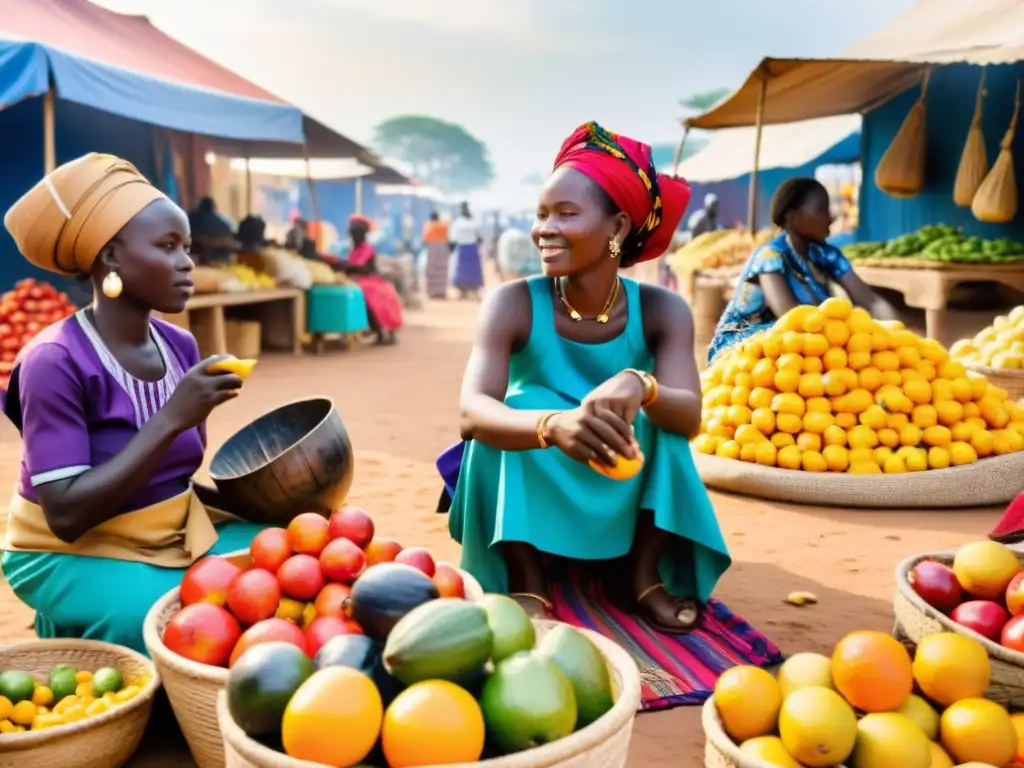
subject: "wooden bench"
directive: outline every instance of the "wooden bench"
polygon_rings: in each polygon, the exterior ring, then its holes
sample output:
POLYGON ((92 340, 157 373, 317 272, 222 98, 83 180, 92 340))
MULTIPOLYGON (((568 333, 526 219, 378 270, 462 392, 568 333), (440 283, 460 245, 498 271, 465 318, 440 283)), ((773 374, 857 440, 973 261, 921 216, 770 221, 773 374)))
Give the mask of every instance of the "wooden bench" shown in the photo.
POLYGON ((190 299, 184 311, 175 315, 164 315, 163 319, 189 331, 196 337, 201 353, 204 357, 226 353, 227 347, 225 324, 227 307, 236 308, 247 319, 260 321, 262 328, 262 345, 264 349, 290 349, 296 355, 303 354, 303 340, 306 324, 306 297, 304 291, 293 287, 240 292, 197 294, 190 299))

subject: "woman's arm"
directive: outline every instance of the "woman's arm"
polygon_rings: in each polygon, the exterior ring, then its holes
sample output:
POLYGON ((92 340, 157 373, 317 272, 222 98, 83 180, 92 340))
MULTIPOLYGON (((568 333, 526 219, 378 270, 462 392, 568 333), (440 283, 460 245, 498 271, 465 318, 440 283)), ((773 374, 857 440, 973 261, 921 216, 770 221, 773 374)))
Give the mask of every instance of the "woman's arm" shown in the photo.
POLYGON ((644 409, 648 417, 659 429, 691 438, 698 432, 701 420, 701 388, 694 355, 694 332, 692 316, 689 306, 679 295, 660 287, 642 286, 641 291, 644 323, 654 358, 654 375, 658 385, 657 399, 644 409))
POLYGON ((766 304, 776 318, 781 317, 791 309, 799 305, 783 274, 775 272, 770 273, 763 273, 757 276, 758 283, 764 294, 766 304))
POLYGON ((515 345, 531 322, 531 307, 527 284, 523 282, 503 285, 485 299, 481 307, 476 338, 464 375, 460 400, 461 412, 460 432, 463 440, 476 440, 507 452, 538 449, 537 424, 546 411, 527 411, 510 408, 503 403, 507 391, 510 359, 515 345))
POLYGON ((838 280, 854 304, 867 310, 873 318, 884 320, 900 320, 900 312, 889 302, 868 285, 851 269, 838 280))

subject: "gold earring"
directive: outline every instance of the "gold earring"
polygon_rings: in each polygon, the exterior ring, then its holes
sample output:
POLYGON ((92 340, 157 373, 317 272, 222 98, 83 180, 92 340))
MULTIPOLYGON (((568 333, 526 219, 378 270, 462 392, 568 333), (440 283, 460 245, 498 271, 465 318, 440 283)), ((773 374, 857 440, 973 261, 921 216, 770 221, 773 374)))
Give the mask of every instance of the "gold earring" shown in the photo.
POLYGON ((112 271, 102 280, 102 290, 105 296, 112 299, 118 298, 121 294, 123 290, 123 282, 116 272, 112 271))
POLYGON ((612 238, 609 243, 609 250, 610 258, 617 260, 621 257, 621 246, 617 238, 612 238))

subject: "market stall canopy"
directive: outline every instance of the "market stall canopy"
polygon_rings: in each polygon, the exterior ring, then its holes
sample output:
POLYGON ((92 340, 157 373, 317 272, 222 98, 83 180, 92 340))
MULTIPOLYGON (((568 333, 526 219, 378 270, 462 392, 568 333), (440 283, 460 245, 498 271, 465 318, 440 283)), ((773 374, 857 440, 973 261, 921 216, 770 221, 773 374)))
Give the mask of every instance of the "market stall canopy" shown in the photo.
MULTIPOLYGON (((759 166, 761 171, 779 168, 798 168, 812 162, 822 165, 856 162, 860 155, 860 135, 861 117, 857 115, 841 115, 796 123, 766 127, 762 133, 759 166)), ((756 128, 733 128, 716 132, 707 146, 677 166, 677 174, 689 181, 707 183, 739 178, 752 172, 756 128)))
POLYGON ((0 16, 0 108, 48 92, 51 81, 59 98, 118 115, 175 130, 252 141, 275 141, 302 144, 304 137, 302 111, 160 32, 144 17, 118 14, 83 0, 3 0, 0 16))
POLYGON ((919 82, 929 65, 961 62, 982 65, 1024 60, 1024 6, 1019 0, 922 0, 885 27, 842 51, 839 59, 764 59, 736 92, 705 113, 686 121, 691 127, 709 129, 755 125, 763 80, 767 78, 762 119, 766 125, 868 111, 919 82))
POLYGON ((388 167, 376 154, 362 145, 336 132, 321 122, 304 114, 302 122, 306 145, 289 141, 261 141, 257 142, 233 140, 229 138, 215 137, 210 141, 210 150, 219 155, 230 157, 270 158, 304 158, 307 154, 312 158, 352 158, 378 169, 388 167))
MULTIPOLYGON (((248 170, 252 173, 296 179, 310 179, 316 181, 342 181, 358 179, 385 184, 411 184, 411 179, 386 165, 377 166, 365 164, 354 158, 311 158, 308 165, 304 159, 280 158, 253 158, 248 161, 248 170)), ((246 158, 232 158, 230 164, 232 170, 242 172, 246 171, 246 158)))

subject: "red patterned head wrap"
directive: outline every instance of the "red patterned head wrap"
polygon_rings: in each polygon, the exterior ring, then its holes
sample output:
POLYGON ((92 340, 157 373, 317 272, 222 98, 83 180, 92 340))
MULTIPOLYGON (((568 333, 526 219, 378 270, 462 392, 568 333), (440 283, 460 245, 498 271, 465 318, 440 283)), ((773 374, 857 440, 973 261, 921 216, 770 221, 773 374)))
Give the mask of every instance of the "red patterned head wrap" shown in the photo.
POLYGON ((364 226, 367 232, 373 231, 374 226, 373 221, 369 218, 360 214, 352 214, 349 219, 349 225, 358 224, 364 226))
POLYGON ((623 247, 623 267, 656 258, 666 251, 683 216, 691 196, 690 186, 683 180, 656 173, 650 146, 605 130, 594 121, 578 127, 563 144, 553 167, 568 166, 586 175, 599 185, 617 206, 631 218, 632 230, 623 247))

